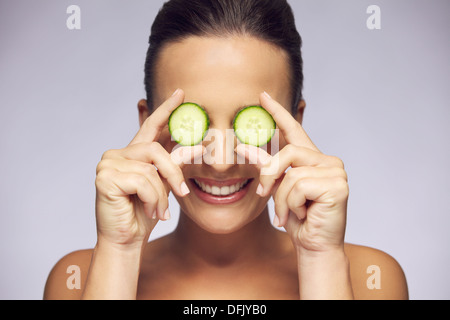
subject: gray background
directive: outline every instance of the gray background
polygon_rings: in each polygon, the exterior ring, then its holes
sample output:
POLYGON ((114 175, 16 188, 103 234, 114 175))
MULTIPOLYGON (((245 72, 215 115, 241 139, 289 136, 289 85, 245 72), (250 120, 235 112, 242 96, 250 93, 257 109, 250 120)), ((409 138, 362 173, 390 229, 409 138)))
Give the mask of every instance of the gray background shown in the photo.
MULTIPOLYGON (((304 94, 308 104, 304 121, 304 128, 323 152, 341 157, 346 164, 351 192, 349 201, 347 241, 381 249, 394 256, 401 264, 406 274, 412 299, 450 299, 449 204, 450 159, 449 126, 450 75, 449 56, 450 4, 449 0, 305 1, 291 0, 299 30, 304 40, 305 84, 304 94), (382 17, 381 30, 368 30, 366 8, 372 4, 380 5, 382 17)), ((143 67, 151 22, 164 1, 81 1, 8 1, 0 0, 0 7, 0 258, 0 299, 41 299, 46 278, 53 265, 64 255, 74 250, 93 247, 96 240, 94 212, 95 189, 94 184, 96 166, 104 150, 125 147, 138 130, 137 101, 143 97, 143 67), (81 30, 68 30, 66 9, 71 3, 81 6, 81 30)), ((176 214, 170 222, 158 224, 152 238, 166 234, 176 226, 176 214)), ((176 213, 177 204, 171 195, 170 212, 176 213)))

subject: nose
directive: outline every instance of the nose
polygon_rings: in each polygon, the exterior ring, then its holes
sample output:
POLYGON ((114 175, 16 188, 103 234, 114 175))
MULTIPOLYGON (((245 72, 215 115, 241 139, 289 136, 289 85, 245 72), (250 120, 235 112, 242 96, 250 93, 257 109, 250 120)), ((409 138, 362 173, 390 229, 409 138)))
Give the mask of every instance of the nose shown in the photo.
POLYGON ((203 156, 203 160, 206 164, 211 166, 217 172, 226 172, 231 168, 238 164, 238 157, 234 150, 237 144, 237 139, 234 133, 233 129, 227 128, 220 129, 216 128, 210 128, 207 135, 204 140, 203 144, 205 145, 206 151, 205 155, 203 156))

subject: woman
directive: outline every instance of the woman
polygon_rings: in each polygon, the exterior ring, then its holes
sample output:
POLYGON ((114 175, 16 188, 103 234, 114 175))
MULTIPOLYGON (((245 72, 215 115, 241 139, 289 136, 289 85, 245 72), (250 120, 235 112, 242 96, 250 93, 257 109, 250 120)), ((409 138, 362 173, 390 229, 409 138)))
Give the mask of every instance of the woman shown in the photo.
POLYGON ((339 158, 321 153, 301 126, 305 103, 302 97, 302 75, 301 39, 296 29, 291 9, 285 0, 171 0, 165 4, 154 21, 145 67, 147 99, 138 102, 140 130, 127 147, 105 152, 97 168, 96 189, 96 211, 98 240, 94 249, 74 252, 61 259, 53 269, 47 282, 44 297, 50 299, 374 299, 406 299, 408 295, 405 277, 401 268, 393 258, 378 250, 344 243, 347 201, 349 192, 344 165, 339 158), (273 117, 277 124, 278 134, 273 137, 278 150, 259 148, 239 143, 222 143, 227 134, 218 135, 193 147, 178 148, 168 130, 168 119, 172 111, 186 100, 202 105, 209 116, 211 130, 224 133, 232 127, 233 118, 242 107, 255 104, 263 106, 273 117), (180 205, 180 218, 176 231, 148 244, 148 238, 156 224, 169 219, 168 193, 172 191, 180 205), (81 288, 73 290, 67 287, 67 268, 71 265, 80 266, 81 288), (274 225, 283 226, 287 232, 279 232, 269 221, 267 203, 270 197, 274 198, 275 209, 274 225), (204 161, 211 143, 215 143, 215 161, 204 161), (211 188, 221 189, 222 195, 212 194, 211 188), (372 277, 367 271, 379 272, 372 277), (238 159, 248 159, 244 165, 238 159))

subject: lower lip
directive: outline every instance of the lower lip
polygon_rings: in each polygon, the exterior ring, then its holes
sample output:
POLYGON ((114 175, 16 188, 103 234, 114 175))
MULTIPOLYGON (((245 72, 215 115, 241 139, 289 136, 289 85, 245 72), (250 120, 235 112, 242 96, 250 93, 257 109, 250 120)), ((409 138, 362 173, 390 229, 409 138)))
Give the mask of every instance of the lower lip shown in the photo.
POLYGON ((210 204, 229 204, 234 203, 240 200, 245 196, 249 189, 252 179, 239 191, 229 195, 225 196, 219 196, 210 194, 205 192, 197 186, 195 182, 191 179, 190 181, 196 195, 202 200, 210 204))

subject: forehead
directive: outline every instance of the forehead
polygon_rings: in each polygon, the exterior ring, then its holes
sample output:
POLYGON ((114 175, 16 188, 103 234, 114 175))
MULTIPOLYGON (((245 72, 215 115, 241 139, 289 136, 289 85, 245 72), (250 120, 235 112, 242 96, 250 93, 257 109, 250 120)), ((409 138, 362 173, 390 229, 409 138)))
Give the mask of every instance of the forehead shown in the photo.
POLYGON ((288 102, 290 94, 288 61, 287 56, 283 50, 267 42, 251 37, 240 36, 223 38, 215 37, 190 37, 168 45, 162 50, 157 64, 155 78, 155 101, 158 105, 172 92, 177 88, 183 89, 186 94, 186 99, 207 106, 214 101, 215 105, 244 105, 258 102, 258 97, 261 92, 268 91, 281 102, 288 102))

